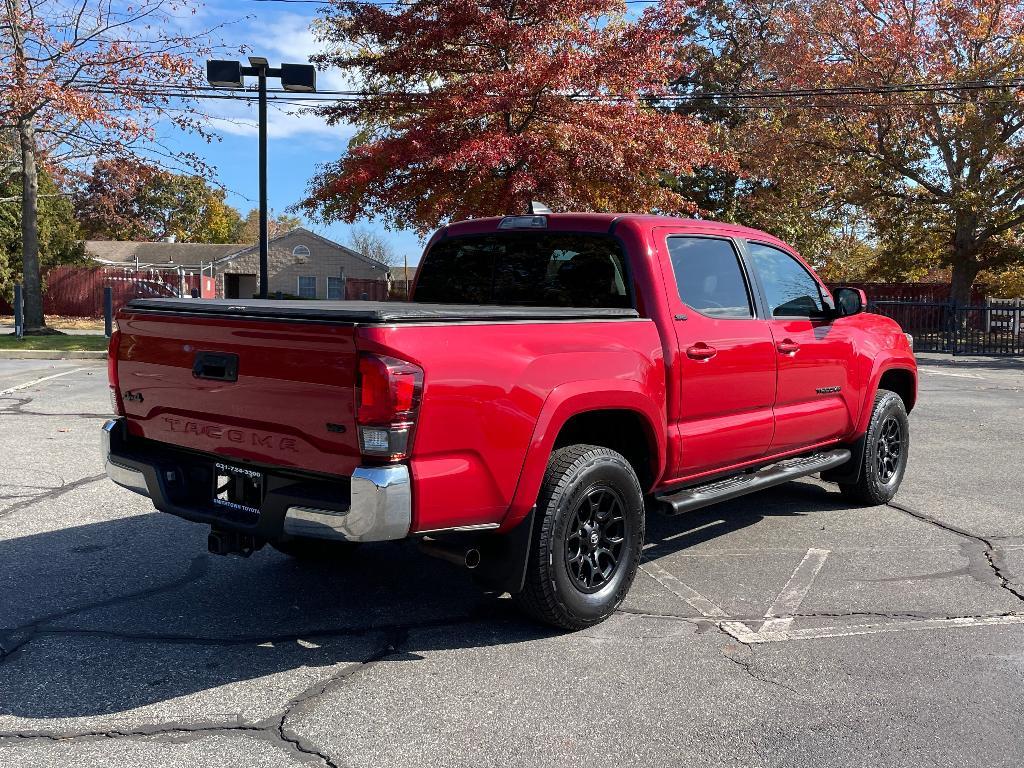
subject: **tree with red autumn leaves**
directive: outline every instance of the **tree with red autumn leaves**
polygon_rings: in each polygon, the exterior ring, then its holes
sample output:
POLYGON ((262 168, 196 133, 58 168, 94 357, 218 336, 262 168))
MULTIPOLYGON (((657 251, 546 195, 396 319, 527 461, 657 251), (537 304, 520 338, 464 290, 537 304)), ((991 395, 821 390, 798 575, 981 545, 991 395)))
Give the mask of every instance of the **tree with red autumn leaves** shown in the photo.
MULTIPOLYGON (((5 178, 15 175, 21 178, 21 221, 26 333, 44 332, 39 261, 39 166, 60 181, 99 160, 133 158, 177 168, 203 169, 198 157, 172 151, 159 140, 161 124, 204 133, 208 129, 181 89, 201 80, 196 59, 212 52, 210 32, 179 33, 175 15, 192 13, 185 0, 142 0, 133 4, 104 0, 0 0, 0 131, 12 138, 17 150, 0 171, 5 178)), ((111 167, 128 175, 144 165, 137 162, 112 163, 111 167)))
POLYGON ((856 166, 851 201, 871 213, 879 241, 899 236, 919 243, 929 240, 940 243, 942 262, 952 267, 951 299, 961 304, 969 303, 972 283, 980 270, 1001 267, 1022 256, 1020 231, 1024 222, 1024 1, 1010 0, 802 0, 787 5, 777 18, 777 36, 762 48, 764 68, 774 74, 773 88, 804 89, 806 94, 788 100, 797 130, 791 132, 791 151, 811 150, 836 167, 856 166))
POLYGON ((327 49, 313 60, 319 65, 343 68, 356 79, 365 95, 319 109, 330 122, 358 127, 345 155, 315 176, 302 207, 327 219, 350 221, 377 216, 391 225, 426 232, 445 220, 528 211, 530 200, 541 200, 561 210, 657 210, 675 214, 692 208, 689 202, 664 181, 703 165, 728 163, 708 146, 706 126, 687 116, 652 108, 650 101, 665 92, 682 67, 674 52, 677 27, 684 17, 675 2, 661 3, 630 19, 623 0, 429 0, 384 6, 337 1, 316 24, 315 32, 327 49))

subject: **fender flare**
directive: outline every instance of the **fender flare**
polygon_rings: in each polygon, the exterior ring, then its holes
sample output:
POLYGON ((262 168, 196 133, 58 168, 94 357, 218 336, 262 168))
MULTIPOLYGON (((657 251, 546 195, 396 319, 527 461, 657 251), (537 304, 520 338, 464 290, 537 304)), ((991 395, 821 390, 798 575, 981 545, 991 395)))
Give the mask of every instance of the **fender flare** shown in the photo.
POLYGON ((910 374, 913 380, 916 394, 918 382, 917 367, 912 357, 908 360, 882 353, 875 358, 868 386, 865 391, 865 395, 855 433, 858 438, 866 433, 870 421, 873 401, 880 386, 881 378, 888 372, 896 370, 910 374))
POLYGON ((630 380, 610 381, 575 381, 555 387, 547 396, 540 412, 523 464, 510 507, 502 524, 502 530, 510 529, 526 517, 534 506, 555 441, 562 428, 572 417, 587 412, 607 410, 623 410, 635 412, 645 424, 649 439, 656 453, 653 471, 655 484, 665 471, 667 423, 663 405, 657 405, 637 381, 630 380))

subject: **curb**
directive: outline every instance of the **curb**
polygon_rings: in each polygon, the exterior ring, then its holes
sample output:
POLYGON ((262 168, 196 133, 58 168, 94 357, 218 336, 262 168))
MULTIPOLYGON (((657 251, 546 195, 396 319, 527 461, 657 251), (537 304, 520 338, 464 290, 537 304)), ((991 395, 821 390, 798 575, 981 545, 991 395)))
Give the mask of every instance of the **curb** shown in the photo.
POLYGON ((0 351, 0 359, 28 359, 51 360, 86 359, 107 359, 107 351, 74 351, 52 350, 14 350, 6 349, 0 351))

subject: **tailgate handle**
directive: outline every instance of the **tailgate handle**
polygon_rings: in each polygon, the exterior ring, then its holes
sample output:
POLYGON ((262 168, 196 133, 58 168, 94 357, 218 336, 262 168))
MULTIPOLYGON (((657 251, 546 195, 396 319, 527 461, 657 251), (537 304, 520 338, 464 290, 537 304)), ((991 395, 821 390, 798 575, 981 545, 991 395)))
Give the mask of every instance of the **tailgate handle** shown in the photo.
POLYGON ((237 381, 238 371, 238 355, 230 353, 210 352, 198 352, 195 357, 192 371, 194 377, 222 381, 237 381))

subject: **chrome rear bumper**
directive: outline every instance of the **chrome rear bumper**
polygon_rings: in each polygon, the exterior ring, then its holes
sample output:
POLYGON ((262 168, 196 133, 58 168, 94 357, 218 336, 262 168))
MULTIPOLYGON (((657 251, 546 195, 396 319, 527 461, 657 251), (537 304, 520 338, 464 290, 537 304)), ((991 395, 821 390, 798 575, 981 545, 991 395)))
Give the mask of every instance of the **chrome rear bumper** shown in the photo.
POLYGON ((147 497, 151 497, 143 472, 119 464, 111 457, 111 433, 121 428, 121 419, 110 419, 103 424, 101 435, 101 454, 104 458, 106 474, 112 481, 121 486, 147 497))
MULTIPOLYGON (((362 542, 402 539, 409 534, 412 518, 411 481, 408 467, 404 465, 356 467, 350 479, 350 497, 347 509, 324 509, 298 503, 297 499, 287 505, 282 517, 271 518, 277 533, 265 532, 268 538, 281 533, 291 536, 333 539, 362 542)), ((110 419, 102 426, 101 449, 107 475, 116 484, 153 499, 158 508, 188 519, 220 525, 219 521, 209 519, 209 510, 177 507, 166 500, 158 462, 131 455, 130 444, 125 443, 126 432, 123 419, 110 419), (120 455, 116 449, 112 451, 112 445, 122 447, 124 461, 118 461, 120 455), (147 475, 160 487, 149 488, 147 475)))
POLYGON ((284 531, 289 535, 357 541, 378 541, 400 539, 407 537, 411 524, 411 499, 409 470, 404 464, 378 467, 358 467, 351 477, 351 501, 348 511, 338 512, 301 506, 288 507, 284 521, 284 531))

